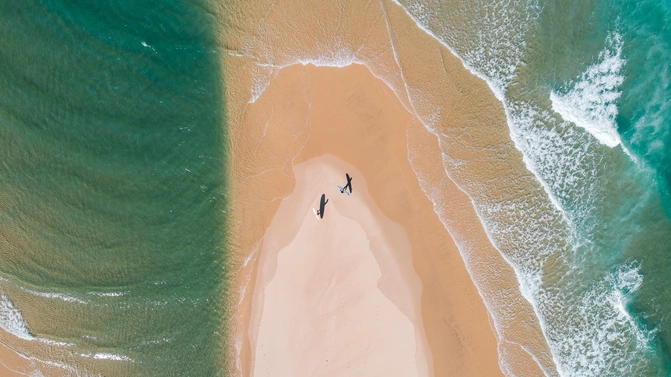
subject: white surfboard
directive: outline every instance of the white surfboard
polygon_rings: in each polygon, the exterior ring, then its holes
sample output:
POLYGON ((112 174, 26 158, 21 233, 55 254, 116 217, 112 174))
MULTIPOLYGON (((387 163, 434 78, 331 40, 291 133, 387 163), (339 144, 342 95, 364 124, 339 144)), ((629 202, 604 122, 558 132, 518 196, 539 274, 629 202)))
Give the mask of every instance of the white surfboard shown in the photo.
POLYGON ((320 221, 320 218, 316 210, 313 208, 313 212, 315 215, 318 221, 320 221))
POLYGON ((344 193, 348 196, 351 194, 348 191, 342 187, 338 185, 337 188, 341 191, 339 192, 344 193))

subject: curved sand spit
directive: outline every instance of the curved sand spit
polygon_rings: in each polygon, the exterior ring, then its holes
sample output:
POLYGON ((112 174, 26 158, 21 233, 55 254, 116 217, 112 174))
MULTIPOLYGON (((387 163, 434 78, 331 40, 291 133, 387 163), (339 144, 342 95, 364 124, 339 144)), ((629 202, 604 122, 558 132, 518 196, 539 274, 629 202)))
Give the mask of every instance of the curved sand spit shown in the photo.
MULTIPOLYGON (((265 286, 277 290, 290 284, 264 278, 265 257, 282 261, 287 246, 270 248, 264 243, 272 223, 304 221, 305 211, 293 220, 277 211, 300 188, 293 169, 313 158, 330 154, 359 170, 368 187, 373 202, 385 217, 403 227, 410 243, 412 266, 421 283, 419 311, 431 357, 414 357, 429 362, 428 373, 438 376, 495 376, 504 373, 519 376, 558 375, 532 306, 522 297, 514 271, 492 245, 473 206, 472 196, 505 197, 516 195, 532 198, 543 192, 526 167, 510 139, 503 109, 485 83, 468 72, 448 49, 418 27, 401 6, 392 1, 227 1, 222 13, 227 29, 221 43, 229 50, 225 63, 228 118, 231 139, 232 245, 236 254, 229 331, 236 335, 231 348, 232 372, 246 377, 258 373, 258 339, 264 339, 266 310, 260 309, 265 286)), ((399 287, 407 282, 389 277, 381 267, 380 292, 396 303, 384 284, 393 279, 399 287)), ((376 254, 375 261, 381 266, 385 259, 376 254)), ((329 343, 326 337, 313 342, 329 343)), ((420 329, 419 323, 402 311, 420 329)))
MULTIPOLYGON (((331 187, 338 194, 335 184, 344 184, 345 166, 339 173, 319 174, 330 177, 328 182, 304 182, 298 177, 305 162, 328 169, 329 164, 318 163, 327 153, 359 170, 353 185, 367 183, 370 201, 358 207, 361 211, 381 211, 368 228, 384 229, 383 217, 403 228, 410 244, 410 256, 395 258, 402 252, 375 254, 372 240, 370 248, 376 261, 366 262, 382 294, 394 304, 385 315, 392 319, 400 311, 414 328, 415 357, 402 348, 380 351, 379 360, 396 355, 420 375, 494 376, 502 374, 499 364, 499 343, 486 308, 466 268, 460 254, 421 187, 412 165, 432 168, 432 158, 440 158, 438 142, 404 107, 384 82, 372 76, 367 68, 359 65, 337 68, 296 65, 282 69, 260 98, 245 107, 243 119, 233 136, 234 213, 235 219, 234 244, 240 256, 237 279, 239 299, 235 304, 234 328, 238 336, 233 351, 237 364, 231 367, 241 375, 267 375, 270 367, 283 371, 280 375, 307 375, 326 366, 326 347, 342 350, 343 344, 349 344, 351 354, 342 352, 332 359, 340 364, 361 367, 367 338, 361 335, 356 346, 351 345, 357 338, 343 333, 341 338, 330 338, 326 323, 345 327, 351 314, 363 309, 354 305, 341 308, 343 314, 325 321, 317 309, 319 301, 306 291, 292 292, 297 287, 324 284, 311 279, 312 269, 331 266, 330 276, 340 274, 337 263, 308 259, 305 270, 288 261, 320 256, 327 258, 347 232, 336 232, 319 238, 305 230, 314 226, 310 205, 331 187), (301 355, 306 348, 315 352, 299 372, 291 368, 301 363, 285 354, 301 355), (426 149, 427 156, 421 165, 407 150, 411 142, 426 149), (299 245, 308 245, 305 236, 325 246, 324 253, 316 253, 313 247, 301 251, 299 245), (282 326, 299 312, 306 316, 298 328, 282 326), (403 265, 405 273, 395 275, 386 273, 386 263, 403 265), (280 300, 280 296, 292 298, 273 303, 273 310, 267 310, 268 300, 280 300), (299 199, 305 190, 310 191, 305 206, 299 199), (419 276, 420 285, 413 283, 412 276, 419 276), (303 280, 293 280, 303 270, 303 280), (430 350, 421 346, 425 338, 430 350), (395 297, 400 291, 405 299, 395 297), (379 278, 374 265, 379 265, 379 278), (307 332, 314 336, 298 336, 307 332)), ((451 183, 444 191, 454 199, 456 213, 463 213, 464 225, 476 236, 483 237, 483 232, 467 197, 451 183)), ((337 195, 327 206, 326 218, 319 226, 335 222, 345 213, 337 195)), ((351 303, 348 289, 332 287, 331 303, 351 303)), ((541 375, 538 365, 523 350, 524 375, 541 375)), ((358 295, 374 294, 373 282, 362 282, 358 295)), ((489 245, 480 258, 501 258, 489 245)), ((512 279, 511 286, 517 290, 512 271, 501 270, 512 279)), ((405 337, 401 332, 389 332, 388 337, 405 337)), ((356 247, 357 252, 366 254, 366 247, 356 247)), ((386 239, 383 243, 394 245, 398 243, 386 239)), ((504 292, 507 282, 501 279, 504 292)))

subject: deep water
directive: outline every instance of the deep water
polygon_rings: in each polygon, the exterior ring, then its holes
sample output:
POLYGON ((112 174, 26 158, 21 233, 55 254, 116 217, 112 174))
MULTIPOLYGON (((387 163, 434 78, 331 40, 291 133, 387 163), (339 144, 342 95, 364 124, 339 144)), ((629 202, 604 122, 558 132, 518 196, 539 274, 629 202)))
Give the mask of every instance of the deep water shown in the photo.
POLYGON ((1 341, 42 359, 77 366, 80 371, 101 372, 107 375, 208 376, 220 374, 224 356, 221 346, 222 301, 225 288, 225 191, 226 147, 222 74, 217 45, 217 22, 207 2, 195 1, 108 1, 11 0, 0 3, 0 250, 0 289, 3 295, 3 327, 25 339, 4 336, 1 341), (51 340, 66 344, 58 347, 41 347, 51 340))

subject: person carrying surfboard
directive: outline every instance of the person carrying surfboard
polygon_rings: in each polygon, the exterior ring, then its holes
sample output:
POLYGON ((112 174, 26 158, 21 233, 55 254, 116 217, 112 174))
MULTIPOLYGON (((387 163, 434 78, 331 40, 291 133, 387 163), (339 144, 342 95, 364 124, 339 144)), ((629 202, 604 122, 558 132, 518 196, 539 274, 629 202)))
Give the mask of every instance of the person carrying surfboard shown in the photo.
POLYGON ((352 179, 349 175, 350 174, 346 173, 347 182, 345 186, 344 187, 338 186, 338 190, 339 189, 341 193, 347 194, 349 196, 352 191, 352 187, 351 183, 352 179), (347 192, 347 191, 349 187, 349 192, 347 192))
POLYGON ((328 202, 330 200, 326 199, 325 194, 322 194, 321 198, 320 199, 320 208, 317 212, 317 215, 321 218, 323 218, 324 214, 325 206, 328 202))

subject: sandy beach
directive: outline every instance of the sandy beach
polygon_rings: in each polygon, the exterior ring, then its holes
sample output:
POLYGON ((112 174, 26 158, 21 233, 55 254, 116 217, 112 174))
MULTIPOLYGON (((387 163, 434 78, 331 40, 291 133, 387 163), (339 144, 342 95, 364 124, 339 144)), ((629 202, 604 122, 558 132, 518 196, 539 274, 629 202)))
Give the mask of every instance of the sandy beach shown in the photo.
MULTIPOLYGON (((251 230, 258 229, 258 241, 254 242, 247 232, 239 234, 248 239, 251 253, 244 260, 240 274, 244 289, 241 311, 240 365, 243 375, 258 375, 272 362, 262 355, 276 355, 276 368, 291 368, 291 357, 279 357, 282 347, 267 340, 278 342, 295 337, 302 330, 281 326, 284 318, 294 318, 299 312, 306 317, 304 323, 312 323, 313 337, 301 337, 306 342, 291 347, 294 351, 310 348, 315 344, 356 344, 360 348, 367 341, 359 336, 358 343, 344 333, 339 341, 317 330, 326 326, 315 310, 317 303, 301 295, 283 303, 282 309, 266 310, 267 301, 282 298, 296 285, 307 287, 320 284, 308 278, 318 266, 330 267, 325 276, 338 275, 338 263, 306 259, 307 269, 289 261, 319 256, 309 244, 321 242, 326 256, 344 240, 364 228, 364 240, 375 232, 381 244, 395 246, 375 254, 373 241, 369 247, 350 245, 351 253, 370 254, 374 257, 360 267, 369 270, 368 281, 361 281, 354 291, 334 287, 329 298, 334 303, 350 302, 349 294, 369 294, 394 303, 385 315, 414 329, 415 355, 401 347, 376 356, 382 358, 402 353, 416 375, 500 375, 496 337, 490 324, 488 314, 456 248, 423 192, 408 160, 406 133, 412 118, 383 82, 373 77, 365 67, 319 68, 312 66, 294 66, 283 70, 259 100, 247 108, 247 115, 272 114, 272 122, 261 122, 257 136, 247 128, 245 135, 262 137, 253 156, 245 155, 246 178, 237 181, 241 186, 237 213, 255 213, 239 220, 251 230), (349 199, 370 194, 370 198, 346 213, 341 197, 332 198, 331 216, 316 224, 311 208, 320 193, 327 190, 340 195, 335 185, 344 183, 345 165, 357 170, 354 184, 368 189, 355 192, 349 199), (338 223, 342 216, 352 219, 377 208, 379 213, 368 220, 351 223, 349 231, 332 231, 318 240, 306 229, 338 223), (300 178, 304 163, 316 171, 317 182, 300 178), (344 161, 340 173, 329 167, 339 163, 318 163, 325 158, 344 161), (306 276, 300 283, 290 279, 300 272, 306 276), (400 241, 390 238, 404 234, 400 241), (384 231, 395 226, 399 231, 384 231)), ((350 305, 341 309, 343 314, 371 310, 350 305)), ((340 353, 339 362, 358 360, 340 353)), ((407 337, 413 335, 389 332, 385 336, 407 337)), ((348 322, 342 318, 332 320, 344 327, 348 322)))
POLYGON ((0 16, 3 33, 0 109, 0 377, 40 376, 433 377, 671 376, 671 300, 665 294, 671 265, 671 173, 671 87, 666 63, 671 53, 671 2, 644 0, 631 2, 495 2, 436 0, 263 0, 163 1, 159 6, 123 0, 82 5, 67 1, 7 1, 0 16))
MULTIPOLYGON (((38 359, 32 356, 28 357, 21 354, 4 344, 0 343, 0 376, 7 377, 29 377, 52 376, 56 377, 73 375, 73 371, 60 367, 56 364, 45 362, 38 359)), ((1 335, 5 336, 6 333, 1 335)))
POLYGON ((359 171, 331 155, 325 155, 294 166, 297 189, 281 205, 264 238, 255 288, 250 334, 250 342, 254 351, 252 374, 256 376, 291 375, 350 376, 373 375, 406 376, 430 376, 431 358, 424 334, 420 312, 421 282, 411 266, 410 244, 404 229, 384 216, 369 196, 365 182, 359 171), (348 196, 339 192, 336 185, 345 171, 356 177, 355 194, 348 196), (328 199, 323 220, 318 221, 311 208, 319 208, 319 196, 326 191, 328 199))
MULTIPOLYGON (((467 71, 456 57, 423 30, 395 3, 342 4, 341 9, 319 2, 297 5, 289 2, 278 7, 260 1, 238 6, 246 11, 224 21, 233 26, 224 43, 231 52, 225 60, 231 146, 230 182, 232 223, 230 237, 235 256, 228 331, 235 336, 230 348, 231 372, 242 376, 265 375, 272 368, 284 371, 278 375, 306 375, 325 365, 326 344, 340 350, 345 343, 352 349, 331 360, 359 367, 355 354, 371 356, 363 351, 364 336, 353 346, 353 335, 339 331, 342 337, 330 336, 317 309, 322 304, 343 305, 331 320, 334 327, 354 326, 346 316, 368 310, 351 302, 353 291, 333 286, 324 303, 308 293, 322 284, 311 273, 329 267, 321 276, 337 276, 345 271, 333 253, 345 233, 352 234, 348 248, 372 281, 359 280, 359 294, 390 301, 403 315, 396 319, 414 328, 415 357, 409 356, 409 349, 390 348, 376 357, 395 355, 419 375, 497 376, 507 373, 528 377, 557 372, 531 305, 521 295, 514 271, 490 242, 470 198, 457 184, 498 181, 500 175, 527 173, 521 158, 510 140, 503 109, 485 83, 467 71), (337 165, 358 170, 356 181, 365 182, 370 199, 358 205, 359 211, 380 211, 373 221, 357 220, 362 213, 348 214, 334 201, 330 217, 319 224, 346 227, 314 239, 311 208, 325 182, 301 181, 302 169, 314 169, 324 157, 337 162, 320 164, 326 171, 337 165), (388 246, 392 244, 382 218, 402 230, 409 243, 408 249, 389 247, 383 254, 356 242, 354 234, 377 232, 388 246), (469 165, 469 175, 483 181, 467 181, 458 165, 454 181, 444 173, 446 163, 469 165), (309 349, 313 363, 294 370, 293 355, 309 349), (284 319, 301 315, 303 328, 282 326, 284 319), (327 240, 323 255, 315 253, 311 243, 327 240), (403 265, 403 273, 390 274, 386 264, 403 265), (438 138, 430 127, 437 127, 450 138, 438 138), (309 328, 314 336, 295 336, 309 328), (291 292, 294 286, 306 287, 309 291, 291 292), (293 342, 290 350, 281 342, 293 342)), ((345 183, 342 170, 322 188, 323 193, 345 183)), ((390 321, 400 315, 390 305, 385 314, 390 321)), ((402 338, 410 335, 392 332, 385 335, 402 338)))

